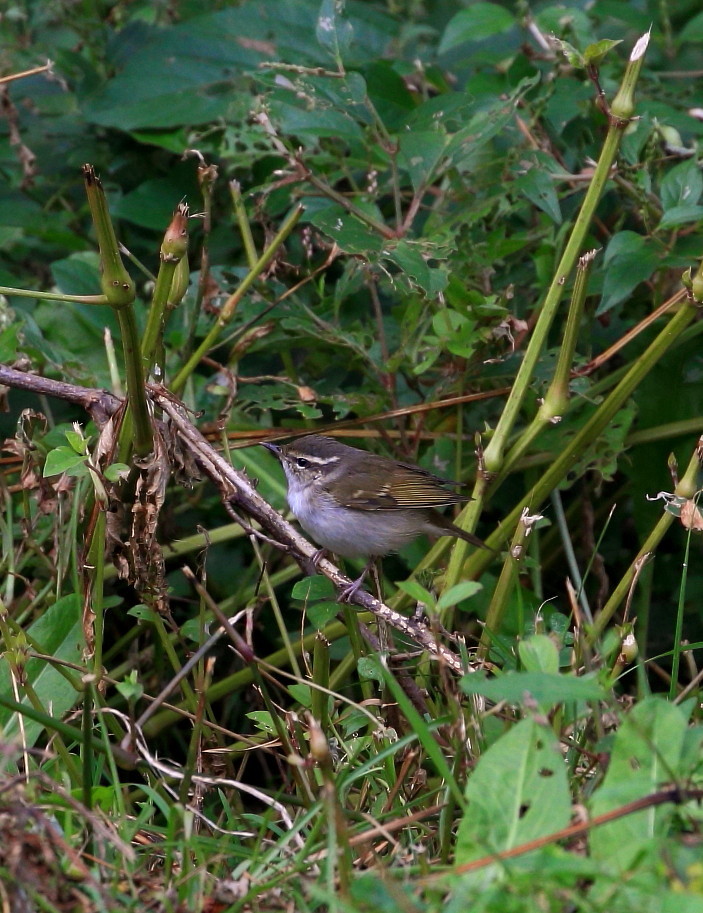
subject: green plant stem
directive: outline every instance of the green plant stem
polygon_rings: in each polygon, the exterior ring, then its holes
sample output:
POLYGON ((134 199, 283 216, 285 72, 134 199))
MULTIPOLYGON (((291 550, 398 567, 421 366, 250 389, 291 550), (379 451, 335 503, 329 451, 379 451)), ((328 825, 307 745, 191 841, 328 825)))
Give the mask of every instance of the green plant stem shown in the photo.
MULTIPOLYGON (((536 484, 505 518, 485 542, 492 548, 499 548, 513 531, 523 509, 527 506, 533 512, 537 511, 552 489, 561 482, 586 448, 594 443, 637 386, 674 343, 697 314, 697 307, 687 302, 672 318, 648 347, 629 368, 618 384, 596 410, 565 448, 546 469, 536 484)), ((464 564, 461 576, 474 579, 484 571, 492 559, 492 554, 484 550, 476 550, 464 564)), ((434 565, 442 551, 442 545, 436 544, 418 566, 416 572, 434 565)), ((388 603, 396 610, 405 600, 403 594, 398 594, 388 603)), ((474 501, 463 510, 461 517, 466 517, 476 507, 474 501)), ((464 544, 460 539, 453 547, 457 550, 464 544)))
POLYGON ((250 225, 242 197, 241 188, 239 182, 232 180, 229 185, 232 202, 237 222, 242 239, 249 268, 253 269, 257 263, 258 257, 250 225))
POLYGON ((135 292, 134 284, 123 265, 113 225, 109 213, 106 197, 100 181, 91 165, 85 165, 83 169, 85 188, 98 242, 101 262, 101 286, 108 303, 116 313, 120 325, 125 365, 129 408, 120 432, 121 443, 129 432, 135 452, 138 456, 145 456, 151 452, 153 443, 150 417, 147 404, 144 374, 134 308, 135 292))
POLYGON ((564 285, 578 258, 598 202, 609 179, 610 171, 631 115, 626 113, 627 103, 631 98, 634 82, 641 66, 642 53, 633 61, 634 51, 624 75, 621 87, 613 102, 612 111, 608 130, 601 153, 578 215, 545 299, 510 395, 491 440, 485 452, 485 464, 488 472, 497 473, 503 469, 503 454, 523 401, 529 389, 539 356, 547 341, 547 335, 556 313, 562 294, 564 285))
POLYGON ((141 344, 141 352, 145 373, 149 373, 153 367, 158 349, 162 346, 165 317, 170 301, 172 288, 178 266, 187 254, 188 244, 187 224, 188 210, 186 206, 179 204, 165 233, 160 250, 160 266, 153 294, 147 322, 141 344))
MULTIPOLYGON (((146 456, 152 451, 153 441, 150 415, 146 399, 145 381, 141 358, 141 350, 134 311, 131 307, 117 310, 121 334, 125 361, 126 383, 128 394, 128 408, 125 413, 121 428, 120 441, 129 434, 136 456, 146 456)), ((127 462, 124 452, 120 447, 120 462, 127 462)))
POLYGON ((10 296, 30 298, 40 300, 52 300, 93 305, 108 305, 109 301, 106 295, 91 295, 87 296, 77 295, 70 295, 61 293, 49 292, 43 292, 0 286, 0 294, 10 296))
POLYGON ((488 658, 491 642, 494 636, 500 632, 509 601, 518 580, 519 564, 518 555, 524 554, 525 542, 528 529, 522 516, 517 526, 508 554, 504 563, 489 606, 485 623, 477 652, 477 661, 484 661, 488 658))
MULTIPOLYGON (((665 511, 648 536, 625 574, 618 583, 595 620, 589 639, 592 643, 600 636, 627 594, 641 562, 650 557, 675 519, 672 513, 665 511)), ((676 487, 674 494, 678 497, 689 499, 693 498, 697 489, 697 481, 701 465, 701 460, 698 450, 700 439, 695 448, 685 472, 676 487)))
POLYGON ((98 504, 99 510, 93 535, 93 542, 96 546, 93 550, 94 563, 90 581, 91 607, 94 619, 93 624, 94 647, 93 664, 93 671, 99 682, 103 672, 104 615, 104 591, 106 512, 106 505, 98 504))
POLYGON ((171 385, 174 394, 179 395, 190 376, 196 368, 203 356, 212 348, 221 332, 232 318, 240 301, 266 267, 271 261, 300 218, 303 212, 303 207, 298 206, 287 217, 274 239, 238 287, 223 305, 217 320, 201 343, 188 359, 186 363, 177 374, 171 385))

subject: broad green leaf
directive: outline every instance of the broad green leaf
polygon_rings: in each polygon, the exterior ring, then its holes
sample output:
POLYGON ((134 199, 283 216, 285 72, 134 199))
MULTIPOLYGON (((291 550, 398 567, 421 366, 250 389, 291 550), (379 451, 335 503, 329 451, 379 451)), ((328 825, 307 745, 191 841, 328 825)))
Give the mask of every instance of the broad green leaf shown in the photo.
POLYGON ((87 453, 87 449, 88 443, 82 433, 71 430, 65 430, 65 436, 68 444, 77 454, 84 455, 87 453))
POLYGON ((455 585, 441 595, 437 603, 437 609, 440 610, 456 605, 465 599, 469 599, 475 595, 483 589, 482 584, 477 581, 463 581, 455 585))
POLYGON ((301 684, 292 684, 288 686, 288 691, 294 700, 298 702, 302 707, 309 708, 311 705, 311 690, 309 685, 300 683, 301 684))
POLYGON ((333 583, 327 578, 321 575, 315 575, 298 580, 293 586, 291 594, 293 598, 304 601, 328 598, 334 595, 335 591, 333 583))
MULTIPOLYGON (((72 255, 62 260, 56 260, 51 265, 51 270, 54 281, 60 291, 65 294, 78 295, 94 295, 100 293, 99 258, 97 254, 91 251, 84 251, 72 255)), ((58 309, 65 306, 60 303, 52 302, 53 307, 58 309)))
POLYGON ((514 15, 506 9, 493 3, 483 2, 475 2, 467 9, 460 11, 450 20, 446 27, 439 45, 438 53, 443 54, 455 47, 466 42, 480 41, 510 29, 516 24, 514 15))
POLYGON ((412 130, 399 136, 399 164, 409 172, 413 187, 416 191, 431 182, 436 170, 442 161, 448 139, 445 133, 439 130, 429 131, 418 131, 412 130))
POLYGON ((115 218, 128 220, 135 224, 162 234, 168 225, 177 204, 185 196, 196 198, 197 190, 194 184, 190 181, 186 184, 171 177, 144 181, 135 190, 116 200, 110 209, 115 218))
POLYGON ((313 602, 307 605, 306 612, 310 623, 315 629, 320 630, 324 629, 340 612, 340 607, 339 603, 335 601, 324 600, 317 602, 313 602))
POLYGON ((612 237, 604 256, 605 273, 602 299, 597 311, 598 315, 605 313, 627 298, 639 283, 649 278, 660 265, 656 247, 644 237, 631 231, 622 231, 612 237))
MULTIPOLYGON (((309 221, 335 241, 340 248, 350 254, 364 254, 368 255, 380 251, 383 241, 382 236, 353 215, 349 214, 341 205, 334 204, 309 215, 309 221)), ((374 211, 373 216, 380 219, 380 214, 374 211)))
POLYGON ((669 209, 663 214, 658 227, 661 229, 703 221, 703 206, 694 204, 675 206, 669 209))
POLYGON ((520 705, 528 698, 536 702, 543 708, 548 709, 558 704, 569 701, 584 702, 602 700, 607 697, 606 691, 591 674, 580 677, 564 674, 551 674, 543 672, 509 672, 499 677, 490 679, 481 673, 473 673, 462 678, 461 687, 465 694, 480 694, 496 702, 505 700, 512 704, 520 705))
POLYGON ((661 183, 661 200, 666 215, 672 208, 687 207, 693 207, 698 203, 703 192, 703 179, 696 159, 692 158, 675 166, 667 172, 661 183))
MULTIPOLYGON (((80 665, 84 641, 81 620, 81 598, 73 594, 59 599, 36 621, 29 626, 27 633, 36 644, 37 652, 71 663, 80 665)), ((25 665, 25 675, 47 714, 59 719, 73 706, 79 696, 64 676, 59 673, 52 664, 42 659, 30 658, 25 665)), ((18 715, 0 707, 0 724, 3 740, 19 741, 20 729, 18 715)), ((0 693, 10 698, 16 699, 12 685, 8 663, 4 660, 0 665, 0 693)), ((30 747, 34 745, 43 731, 42 725, 36 721, 24 720, 24 743, 30 747)), ((19 698, 23 704, 29 704, 28 699, 23 696, 22 687, 18 685, 19 698)))
POLYGON ((457 836, 456 863, 461 864, 486 855, 510 849, 565 827, 571 818, 571 803, 568 785, 566 761, 558 741, 551 730, 531 719, 526 719, 513 726, 483 754, 468 780, 465 796, 469 806, 460 823, 457 836), (502 783, 505 788, 495 788, 502 783))
POLYGON ((603 60, 612 48, 622 43, 622 40, 604 39, 592 44, 588 45, 584 51, 583 55, 585 63, 594 66, 600 66, 603 60))
POLYGON ((561 224, 562 216, 559 201, 554 185, 554 181, 550 175, 536 165, 515 180, 515 186, 527 199, 544 212, 557 224, 561 224))
POLYGON ((43 470, 43 476, 46 478, 63 473, 84 463, 87 457, 85 455, 77 454, 73 448, 66 446, 61 446, 50 451, 47 455, 43 470))
POLYGON ((553 640, 549 636, 537 634, 519 642, 518 647, 519 656, 524 667, 527 672, 557 674, 559 670, 559 652, 553 640))
POLYGON ((435 606, 435 598, 431 593, 415 580, 411 580, 399 581, 397 584, 398 588, 405 592, 415 600, 428 606, 435 606))
POLYGON ((680 33, 679 38, 680 42, 703 42, 703 12, 699 12, 687 21, 680 33))
POLYGON ((344 16, 345 0, 322 0, 316 25, 316 37, 321 46, 331 53, 336 62, 341 63, 345 52, 349 49, 353 36, 353 26, 344 16))
MULTIPOLYGON (((663 786, 690 774, 690 770, 681 768, 681 760, 689 721, 682 709, 658 697, 650 697, 634 706, 625 717, 617 733, 606 775, 602 783, 595 791, 589 805, 591 815, 595 817, 654 792, 663 786)), ((675 812, 674 807, 665 805, 628 815, 592 830, 589 840, 591 853, 594 858, 604 861, 622 871, 628 871, 650 842, 664 835, 675 812)))

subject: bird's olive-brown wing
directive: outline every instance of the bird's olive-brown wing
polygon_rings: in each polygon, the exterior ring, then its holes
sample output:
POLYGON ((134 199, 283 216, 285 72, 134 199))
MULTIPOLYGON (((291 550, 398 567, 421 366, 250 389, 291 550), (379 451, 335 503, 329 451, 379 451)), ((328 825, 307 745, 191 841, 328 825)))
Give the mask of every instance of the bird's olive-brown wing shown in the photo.
POLYGON ((456 486, 460 483, 444 480, 418 467, 408 464, 380 460, 377 466, 375 460, 368 460, 363 467, 354 467, 341 478, 336 478, 334 484, 335 496, 344 507, 360 510, 393 510, 415 508, 435 508, 470 500, 468 495, 449 490, 446 486, 456 486))

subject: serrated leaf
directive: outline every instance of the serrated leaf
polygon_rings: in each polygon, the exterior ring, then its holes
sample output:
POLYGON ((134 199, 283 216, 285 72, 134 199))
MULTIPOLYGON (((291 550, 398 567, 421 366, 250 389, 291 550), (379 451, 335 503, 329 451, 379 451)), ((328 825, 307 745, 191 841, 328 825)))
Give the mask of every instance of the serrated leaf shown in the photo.
MULTIPOLYGON (((79 596, 73 594, 61 598, 27 629, 27 634, 36 642, 38 651, 44 654, 69 663, 80 664, 84 641, 80 617, 81 601, 79 596)), ((30 658, 25 665, 25 675, 46 712, 59 719, 73 706, 79 695, 64 676, 57 671, 52 664, 42 659, 30 658)), ((0 707, 0 728, 4 743, 20 738, 18 715, 0 707)), ((40 723, 24 719, 24 737, 28 747, 34 746, 44 728, 40 723)), ((3 661, 0 665, 0 693, 15 700, 8 663, 3 661)), ((29 704, 28 698, 20 698, 22 703, 29 704)))

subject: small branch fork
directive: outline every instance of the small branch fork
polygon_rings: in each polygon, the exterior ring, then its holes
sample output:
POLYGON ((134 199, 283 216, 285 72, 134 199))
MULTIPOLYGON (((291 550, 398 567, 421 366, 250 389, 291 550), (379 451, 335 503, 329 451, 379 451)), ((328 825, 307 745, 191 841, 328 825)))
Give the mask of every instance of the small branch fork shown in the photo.
MULTIPOLYGON (((185 409, 165 387, 149 386, 148 391, 155 406, 162 411, 172 431, 196 459, 202 471, 218 489, 232 516, 250 532, 286 551, 307 571, 314 566, 340 590, 350 587, 352 582, 326 557, 315 562, 318 550, 304 538, 259 495, 251 481, 223 458, 189 420, 185 409), (245 514, 261 526, 263 534, 246 526, 234 510, 245 514)), ((0 385, 55 397, 79 405, 87 411, 99 427, 122 406, 122 401, 106 391, 83 387, 49 379, 0 365, 0 385)), ((416 619, 407 618, 361 589, 355 593, 351 600, 425 649, 434 657, 459 674, 470 671, 456 654, 437 641, 435 633, 416 619)))

